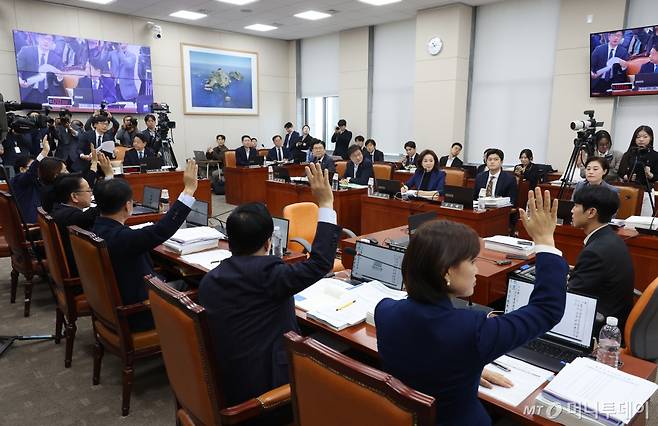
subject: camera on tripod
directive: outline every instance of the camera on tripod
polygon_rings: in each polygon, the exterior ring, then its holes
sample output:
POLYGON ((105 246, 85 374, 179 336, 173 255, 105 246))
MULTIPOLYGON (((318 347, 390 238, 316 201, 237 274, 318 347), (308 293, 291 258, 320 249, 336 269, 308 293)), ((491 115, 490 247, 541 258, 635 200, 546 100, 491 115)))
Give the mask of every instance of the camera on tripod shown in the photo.
POLYGON ((176 122, 169 119, 167 114, 170 113, 170 109, 167 103, 152 103, 151 108, 152 112, 156 113, 158 119, 157 128, 157 132, 161 139, 164 140, 168 139, 168 134, 170 129, 176 128, 176 122))
POLYGON ((586 152, 590 156, 595 153, 596 143, 594 138, 597 128, 603 126, 605 122, 599 122, 594 118, 595 112, 594 110, 587 110, 582 113, 586 115, 590 118, 584 120, 572 121, 570 124, 570 128, 575 131, 577 131, 577 137, 574 141, 574 145, 576 145, 578 149, 586 152))
POLYGON ((29 103, 18 103, 9 101, 5 102, 1 93, 0 96, 0 142, 4 141, 10 129, 15 133, 22 134, 28 133, 32 131, 46 128, 53 120, 48 116, 49 108, 43 108, 41 104, 29 103), (13 111, 22 111, 25 110, 32 110, 32 114, 24 115, 17 114, 13 111))

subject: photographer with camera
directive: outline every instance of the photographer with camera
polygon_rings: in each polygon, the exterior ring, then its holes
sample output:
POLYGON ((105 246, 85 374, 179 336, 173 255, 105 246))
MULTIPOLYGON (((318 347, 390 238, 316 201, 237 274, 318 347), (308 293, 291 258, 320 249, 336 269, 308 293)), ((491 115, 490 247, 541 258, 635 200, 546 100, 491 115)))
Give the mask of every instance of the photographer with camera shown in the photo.
POLYGON ((117 131, 116 135, 116 139, 121 146, 131 147, 133 139, 138 133, 138 123, 137 119, 129 115, 123 116, 123 123, 119 130, 117 131))
POLYGON ((108 128, 108 132, 109 132, 113 139, 120 126, 119 122, 112 116, 111 112, 106 110, 106 102, 101 102, 101 106, 100 109, 95 111, 92 116, 90 116, 86 122, 84 127, 86 132, 93 130, 93 121, 94 117, 102 116, 107 118, 111 122, 112 126, 108 128))
POLYGON ((66 165, 68 169, 72 170, 77 169, 73 166, 80 161, 78 149, 79 145, 79 137, 81 132, 73 127, 71 121, 72 116, 68 110, 60 111, 58 122, 56 126, 56 131, 57 145, 53 148, 55 152, 54 156, 62 160, 66 165))

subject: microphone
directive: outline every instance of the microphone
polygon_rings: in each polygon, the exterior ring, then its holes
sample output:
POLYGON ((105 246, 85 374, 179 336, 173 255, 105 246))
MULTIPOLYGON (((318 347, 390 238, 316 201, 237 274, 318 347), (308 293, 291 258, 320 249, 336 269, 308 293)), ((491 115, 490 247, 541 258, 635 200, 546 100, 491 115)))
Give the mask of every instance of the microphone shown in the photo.
POLYGON ((355 257, 359 256, 382 264, 396 269, 401 269, 401 265, 395 265, 384 262, 378 259, 367 256, 357 252, 354 248, 350 247, 346 247, 343 251, 345 253, 349 255, 351 255, 355 257))

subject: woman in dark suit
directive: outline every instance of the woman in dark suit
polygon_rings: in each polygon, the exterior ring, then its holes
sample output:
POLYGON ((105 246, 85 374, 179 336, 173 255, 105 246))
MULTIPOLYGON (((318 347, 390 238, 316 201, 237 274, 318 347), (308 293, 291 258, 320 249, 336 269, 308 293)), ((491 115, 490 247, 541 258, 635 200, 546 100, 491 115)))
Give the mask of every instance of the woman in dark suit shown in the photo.
POLYGON ((529 189, 534 189, 537 185, 539 178, 539 170, 537 166, 532 162, 533 158, 533 152, 529 149, 523 149, 520 153, 519 158, 520 164, 516 165, 514 169, 514 174, 521 179, 529 182, 529 189))
POLYGON ((436 191, 443 195, 446 173, 440 170, 438 158, 434 151, 430 150, 424 150, 420 155, 416 165, 417 167, 414 174, 405 184, 401 189, 401 193, 405 193, 409 189, 416 189, 420 191, 436 191))
POLYGON ((541 190, 529 191, 528 212, 520 210, 525 228, 536 243, 536 285, 527 305, 509 314, 489 317, 484 312, 453 308, 450 298, 455 296, 466 297, 473 293, 477 271, 475 261, 480 251, 480 242, 476 233, 465 225, 448 221, 430 221, 422 225, 412 237, 402 263, 402 274, 409 298, 401 300, 384 299, 376 306, 375 315, 378 351, 382 358, 384 370, 415 389, 436 398, 437 425, 488 425, 492 422, 478 398, 478 383, 484 366, 509 351, 547 332, 561 320, 565 308, 567 264, 554 246, 553 235, 557 220, 557 199, 551 204, 548 190, 542 198, 541 190))
POLYGON ((633 182, 645 187, 658 180, 658 153, 653 149, 654 135, 652 128, 648 126, 642 125, 637 128, 634 133, 627 152, 623 155, 620 163, 618 176, 625 182, 633 182))
POLYGON ((292 149, 293 158, 296 162, 300 163, 308 160, 308 153, 310 149, 312 149, 314 138, 310 134, 310 128, 307 124, 302 127, 302 133, 301 138, 297 141, 292 149))

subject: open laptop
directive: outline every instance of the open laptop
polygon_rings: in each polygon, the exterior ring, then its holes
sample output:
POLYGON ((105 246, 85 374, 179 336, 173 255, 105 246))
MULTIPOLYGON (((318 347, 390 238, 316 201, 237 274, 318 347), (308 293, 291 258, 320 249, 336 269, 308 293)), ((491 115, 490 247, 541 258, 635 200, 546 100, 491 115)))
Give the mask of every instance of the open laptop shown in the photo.
POLYGON ((162 189, 148 186, 144 186, 142 203, 138 204, 133 207, 133 215, 138 215, 142 214, 155 213, 159 212, 159 204, 161 196, 162 189))
POLYGON ((208 226, 208 203, 196 199, 186 219, 186 226, 187 228, 191 227, 208 226))
POLYGON ((389 246, 397 250, 406 250, 407 247, 410 241, 410 237, 415 233, 416 229, 426 222, 433 220, 437 218, 437 212, 427 212, 425 213, 416 214, 408 216, 408 235, 406 236, 389 242, 389 246))
POLYGON ((207 159, 205 153, 206 152, 195 150, 193 152, 195 161, 199 162, 200 161, 207 161, 207 159))
POLYGON ((276 217, 272 217, 274 226, 279 226, 282 238, 283 248, 283 252, 284 254, 288 253, 289 226, 289 220, 284 218, 276 217))
POLYGON ((250 166, 252 166, 256 165, 261 166, 264 164, 265 158, 265 157, 258 155, 251 157, 248 160, 250 166))
MULTIPOLYGON (((508 355, 554 372, 560 371, 566 364, 578 357, 587 356, 593 351, 593 333, 596 316, 597 299, 575 293, 567 292, 565 311, 561 321, 547 333, 508 353, 508 355)), ((534 287, 533 283, 523 281, 511 276, 508 281, 508 287, 505 308, 505 313, 507 314, 527 305, 534 287)))
POLYGON ((381 194, 387 194, 391 196, 395 196, 396 194, 400 193, 402 184, 399 180, 376 179, 376 191, 381 194))
POLYGON ((285 181, 286 182, 290 182, 290 176, 289 171, 286 167, 278 166, 274 166, 273 169, 273 174, 275 179, 280 179, 285 181))
POLYGON ((357 240, 356 245, 356 253, 353 264, 351 275, 351 283, 355 285, 365 282, 376 280, 388 287, 397 290, 403 290, 403 282, 401 268, 404 253, 383 246, 368 244, 357 240))
POLYGON ((474 192, 474 188, 467 188, 458 186, 454 186, 446 185, 444 188, 444 203, 448 203, 464 205, 463 206, 464 209, 473 209, 474 192))
POLYGON ((160 170, 163 164, 162 158, 155 156, 153 157, 146 157, 145 162, 146 171, 147 170, 160 170))
POLYGON ((572 220, 572 215, 571 211, 574 205, 574 202, 569 200, 558 200, 558 213, 557 211, 558 222, 564 225, 571 224, 572 220))

